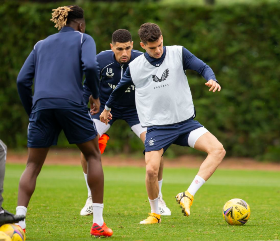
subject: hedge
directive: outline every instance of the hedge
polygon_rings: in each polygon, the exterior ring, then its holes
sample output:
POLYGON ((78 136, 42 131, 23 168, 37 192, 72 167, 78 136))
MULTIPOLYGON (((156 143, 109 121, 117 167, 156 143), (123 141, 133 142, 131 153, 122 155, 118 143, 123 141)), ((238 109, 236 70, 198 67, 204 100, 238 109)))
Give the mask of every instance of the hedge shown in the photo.
MULTIPOLYGON (((223 90, 219 93, 210 93, 204 84, 204 79, 193 71, 187 71, 197 113, 197 119, 221 141, 227 150, 227 156, 242 156, 258 158, 264 160, 271 160, 280 161, 280 114, 279 101, 280 85, 279 81, 280 73, 279 65, 280 61, 280 20, 278 16, 280 11, 280 4, 274 4, 219 6, 215 7, 178 5, 174 6, 161 5, 156 3, 83 3, 87 25, 86 32, 94 37, 98 52, 109 48, 112 32, 119 28, 125 28, 131 31, 134 41, 134 48, 141 50, 137 33, 139 26, 145 22, 156 22, 162 29, 164 40, 164 45, 183 45, 198 57, 212 67, 223 90)), ((26 130, 28 123, 28 118, 21 104, 17 93, 16 78, 21 67, 36 42, 57 31, 49 20, 51 16, 51 9, 67 3, 34 4, 28 3, 19 3, 12 1, 0 5, 0 15, 3 23, 0 35, 1 44, 0 49, 0 137, 11 147, 26 147, 26 130)), ((111 138, 108 148, 108 152, 132 152, 141 153, 143 145, 124 122, 115 123, 109 132, 111 138)), ((174 156, 194 152, 189 148, 178 147, 174 146, 169 151, 169 156, 174 156)), ((66 139, 62 136, 59 142, 59 147, 68 146, 66 139)))

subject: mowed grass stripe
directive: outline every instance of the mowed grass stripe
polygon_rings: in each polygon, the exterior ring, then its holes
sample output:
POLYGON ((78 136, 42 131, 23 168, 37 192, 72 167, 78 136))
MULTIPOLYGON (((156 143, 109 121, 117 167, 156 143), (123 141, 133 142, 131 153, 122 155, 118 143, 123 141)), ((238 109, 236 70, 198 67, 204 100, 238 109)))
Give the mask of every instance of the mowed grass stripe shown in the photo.
MULTIPOLYGON (((280 209, 279 205, 280 197, 280 173, 271 171, 222 170, 218 170, 196 194, 190 217, 184 217, 174 197, 177 193, 186 190, 198 169, 176 168, 164 169, 163 190, 164 199, 172 212, 172 216, 162 218, 162 223, 158 225, 139 225, 140 221, 146 218, 150 209, 145 186, 145 169, 134 167, 104 167, 105 181, 104 217, 106 222, 114 231, 112 240, 275 240, 280 239, 280 209), (222 208, 225 202, 233 198, 242 198, 248 202, 252 210, 251 218, 245 226, 230 226, 222 219, 222 208)), ((89 233, 92 222, 92 216, 82 217, 78 214, 86 201, 87 192, 81 167, 77 166, 44 166, 37 182, 37 186, 28 208, 27 225, 27 240, 92 240, 89 233)), ((25 166, 21 165, 7 164, 6 171, 4 198, 4 207, 8 210, 14 212, 16 205, 18 183, 25 166)))

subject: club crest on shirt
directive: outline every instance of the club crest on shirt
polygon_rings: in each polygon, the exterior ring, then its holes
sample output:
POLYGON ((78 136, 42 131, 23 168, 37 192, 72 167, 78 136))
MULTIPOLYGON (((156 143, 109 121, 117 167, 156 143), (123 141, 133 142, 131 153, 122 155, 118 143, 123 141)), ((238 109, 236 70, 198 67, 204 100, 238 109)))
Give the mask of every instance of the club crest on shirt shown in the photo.
POLYGON ((156 75, 152 75, 153 81, 156 82, 160 82, 164 81, 168 78, 169 74, 169 69, 166 69, 163 73, 161 77, 162 78, 157 77, 156 75))
POLYGON ((114 76, 113 69, 111 68, 107 68, 106 71, 106 76, 112 78, 114 76))

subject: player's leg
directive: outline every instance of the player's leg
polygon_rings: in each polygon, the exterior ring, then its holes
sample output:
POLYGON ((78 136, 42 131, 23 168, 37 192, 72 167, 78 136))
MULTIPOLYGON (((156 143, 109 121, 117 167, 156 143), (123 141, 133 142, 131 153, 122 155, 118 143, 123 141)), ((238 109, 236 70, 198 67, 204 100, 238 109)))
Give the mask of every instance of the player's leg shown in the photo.
POLYGON ((103 204, 104 182, 104 176, 101 161, 101 156, 98 144, 98 134, 94 124, 91 118, 89 117, 87 108, 76 108, 78 109, 64 110, 57 110, 56 114, 63 127, 64 132, 70 144, 76 144, 79 148, 83 154, 87 162, 87 180, 89 187, 91 191, 93 212, 93 224, 90 233, 95 236, 110 236, 113 234, 112 230, 107 227, 103 219, 103 204))
MULTIPOLYGON (((165 215, 166 216, 171 215, 171 211, 167 206, 164 200, 163 199, 162 192, 163 174, 163 165, 164 167, 163 157, 161 157, 161 160, 158 175, 159 196, 159 207, 161 215, 165 215)), ((133 119, 131 118, 127 121, 129 125, 131 125, 131 121, 134 125, 131 126, 132 131, 141 139, 143 143, 145 143, 147 128, 143 128, 139 122, 138 116, 137 116, 133 119)))
MULTIPOLYGON (((26 167, 20 179, 18 193, 18 201, 16 210, 16 214, 18 215, 22 215, 26 216, 28 204, 34 192, 36 185, 36 181, 39 174, 43 165, 48 152, 49 148, 28 148, 28 158, 26 167)), ((26 225, 25 220, 23 220, 18 223, 25 232, 26 225)))
POLYGON ((161 159, 163 154, 173 142, 177 139, 179 135, 175 128, 170 128, 170 126, 153 126, 148 128, 146 135, 145 146, 146 175, 146 186, 150 203, 151 209, 151 213, 149 217, 141 222, 141 224, 147 224, 158 223, 161 221, 160 216, 160 212, 158 204, 159 202, 159 197, 158 174, 160 167, 161 159))
POLYGON ((180 193, 175 197, 182 207, 182 211, 186 216, 190 216, 190 208, 192 204, 195 194, 204 183, 209 179, 223 159, 226 153, 224 149, 222 144, 218 141, 216 137, 209 132, 203 127, 200 127, 190 132, 188 139, 189 146, 194 148, 198 150, 206 152, 208 155, 204 161, 201 165, 198 173, 187 190, 186 192, 180 193))
POLYGON ((5 144, 0 140, 0 208, 2 207, 3 199, 2 195, 3 191, 3 187, 5 172, 6 156, 7 152, 7 148, 5 144))
MULTIPOLYGON (((81 163, 83 170, 85 180, 87 188, 88 194, 88 196, 86 202, 84 206, 81 210, 80 213, 80 215, 84 216, 91 215, 93 212, 92 201, 92 197, 91 190, 88 184, 87 179, 87 174, 88 176, 87 169, 87 162, 82 152, 81 155, 81 163)), ((110 127, 110 124, 107 125, 99 120, 93 118, 94 123, 97 131, 98 133, 98 137, 101 136, 107 135, 108 134, 103 134, 108 131, 110 127)), ((99 143, 102 142, 104 138, 101 141, 99 137, 98 141, 99 147, 100 150, 100 145, 104 145, 104 143, 99 143)), ((103 149, 106 149, 104 148, 106 147, 102 146, 103 149)))
POLYGON ((0 140, 0 226, 7 223, 14 223, 24 219, 26 217, 24 216, 19 216, 12 214, 6 210, 5 211, 2 207, 3 199, 2 195, 3 191, 3 185, 5 173, 5 168, 7 151, 7 147, 4 143, 4 142, 0 140))
MULTIPOLYGON (((59 125, 56 121, 52 110, 42 110, 35 113, 31 114, 29 119, 28 134, 28 155, 27 164, 25 169, 20 179, 19 185, 18 196, 18 205, 16 209, 16 214, 26 216, 28 204, 35 189, 36 185, 36 181, 39 174, 43 165, 48 152, 50 146, 57 143, 58 136, 61 129, 59 125)), ((25 220, 18 222, 21 228, 25 230, 26 226, 25 220)))
POLYGON ((159 192, 158 181, 158 175, 161 159, 163 153, 163 149, 156 151, 145 152, 146 170, 146 187, 150 204, 151 208, 151 212, 148 217, 148 218, 140 222, 140 224, 147 224, 160 223, 161 221, 160 216, 160 212, 158 204, 158 196, 159 192))
POLYGON ((210 178, 215 171, 216 169, 222 161, 226 153, 226 152, 223 146, 214 135, 209 132, 207 132, 199 138, 196 142, 194 146, 195 149, 206 152, 208 154, 206 158, 202 164, 201 165, 198 174, 201 177, 206 181, 210 178))
POLYGON ((104 176, 101 161, 101 156, 100 151, 98 145, 98 136, 92 140, 85 143, 77 144, 77 145, 83 154, 87 162, 87 173, 88 171, 87 180, 88 186, 90 187, 92 199, 92 204, 91 202, 93 213, 93 224, 91 230, 91 235, 98 236, 111 236, 113 233, 113 231, 107 227, 103 219, 103 210, 104 204, 103 206, 104 186, 104 176))

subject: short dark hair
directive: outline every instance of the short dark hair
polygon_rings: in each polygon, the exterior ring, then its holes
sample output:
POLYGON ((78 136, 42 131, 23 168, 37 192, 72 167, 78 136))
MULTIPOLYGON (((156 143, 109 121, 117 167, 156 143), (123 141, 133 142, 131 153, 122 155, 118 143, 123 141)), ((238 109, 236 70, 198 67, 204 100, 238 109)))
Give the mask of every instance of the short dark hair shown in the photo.
POLYGON ((72 5, 68 6, 58 7, 57 9, 53 9, 52 17, 51 21, 55 23, 55 27, 59 30, 65 26, 65 25, 70 23, 72 21, 78 19, 83 19, 84 17, 84 13, 83 9, 76 5, 72 5))
POLYGON ((131 42, 132 41, 132 37, 129 31, 125 29, 119 29, 115 31, 114 32, 112 35, 112 43, 120 42, 121 43, 131 42))
POLYGON ((142 42, 145 44, 148 42, 154 42, 158 40, 162 34, 160 27, 156 24, 152 23, 145 23, 141 25, 139 31, 138 29, 138 34, 140 38, 141 42, 142 42))

